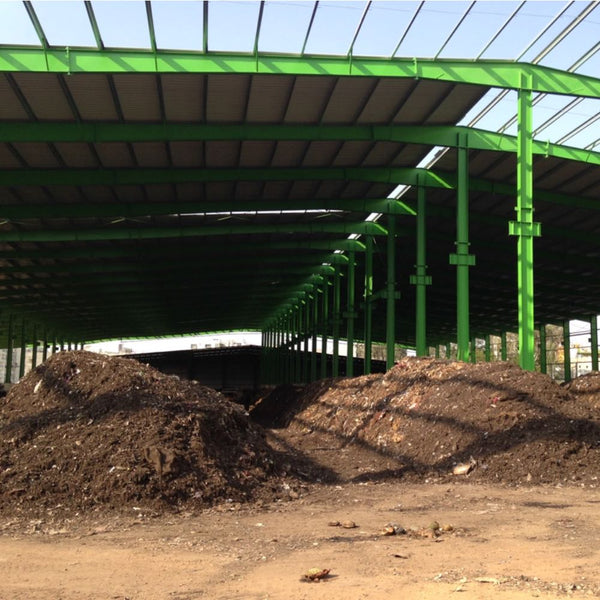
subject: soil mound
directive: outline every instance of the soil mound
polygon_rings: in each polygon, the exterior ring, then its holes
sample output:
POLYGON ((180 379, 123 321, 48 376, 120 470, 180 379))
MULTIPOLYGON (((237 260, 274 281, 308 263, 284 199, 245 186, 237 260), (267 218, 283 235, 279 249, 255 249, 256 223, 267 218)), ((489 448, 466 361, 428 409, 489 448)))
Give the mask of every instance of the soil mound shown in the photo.
POLYGON ((517 366, 505 362, 470 364, 427 358, 406 358, 385 374, 322 382, 306 387, 306 396, 301 397, 290 427, 307 432, 331 432, 344 444, 360 444, 397 459, 402 474, 408 478, 434 477, 451 479, 457 477, 455 470, 475 480, 508 484, 577 482, 596 486, 600 475, 600 413, 592 403, 579 401, 569 390, 555 383, 545 375, 524 371, 517 366))
POLYGON ((594 371, 578 377, 570 382, 563 384, 563 387, 567 390, 579 400, 589 403, 600 408, 600 372, 594 371))
POLYGON ((242 408, 211 389, 167 375, 134 360, 77 351, 55 354, 23 379, 0 402, 0 509, 4 511, 32 509, 68 512, 103 506, 116 509, 138 506, 160 510, 170 507, 202 507, 224 501, 242 501, 260 498, 271 499, 281 490, 283 473, 278 456, 265 441, 263 430, 252 423, 242 408))

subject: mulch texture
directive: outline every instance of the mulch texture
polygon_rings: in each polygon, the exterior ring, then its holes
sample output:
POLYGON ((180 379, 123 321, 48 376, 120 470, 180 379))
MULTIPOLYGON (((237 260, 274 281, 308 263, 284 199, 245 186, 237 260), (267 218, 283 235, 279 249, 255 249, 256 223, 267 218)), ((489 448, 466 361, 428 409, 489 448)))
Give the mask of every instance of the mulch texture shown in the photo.
POLYGON ((468 364, 429 358, 405 358, 386 373, 352 378, 327 379, 305 386, 279 386, 259 399, 249 413, 212 389, 162 373, 134 360, 77 351, 57 353, 21 380, 0 402, 0 510, 4 514, 51 513, 64 516, 95 510, 188 510, 210 506, 299 498, 299 491, 312 482, 352 481, 347 473, 375 474, 414 481, 450 481, 459 479, 500 484, 598 485, 600 474, 600 374, 592 373, 561 387, 543 374, 526 372, 511 363, 468 364))
POLYGON ((341 447, 360 446, 397 461, 394 476, 420 480, 433 477, 451 480, 457 477, 455 470, 474 481, 510 484, 532 483, 554 484, 572 482, 596 486, 600 475, 600 374, 587 375, 567 386, 561 386, 545 375, 525 371, 508 362, 471 364, 428 358, 405 358, 386 373, 347 379, 323 380, 307 386, 286 417, 278 413, 278 421, 308 435, 325 433, 335 438, 341 447))
POLYGON ((262 498, 269 500, 280 494, 284 473, 282 460, 265 441, 264 431, 250 420, 242 407, 229 401, 214 390, 164 374, 135 360, 77 351, 57 353, 22 379, 0 402, 0 511, 29 510, 83 511, 96 507, 131 510, 135 506, 157 510, 180 507, 202 507, 221 502, 240 502, 262 498))

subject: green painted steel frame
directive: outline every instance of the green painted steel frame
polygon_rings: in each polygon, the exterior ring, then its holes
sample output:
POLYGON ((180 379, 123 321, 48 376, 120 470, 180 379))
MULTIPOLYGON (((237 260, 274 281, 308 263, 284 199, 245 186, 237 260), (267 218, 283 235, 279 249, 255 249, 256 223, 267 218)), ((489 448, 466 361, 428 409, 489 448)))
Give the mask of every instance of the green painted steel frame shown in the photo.
POLYGON ((600 81, 596 78, 537 65, 511 61, 404 58, 377 58, 350 56, 328 56, 215 53, 58 47, 49 48, 0 45, 0 71, 74 74, 82 73, 203 73, 270 74, 300 76, 368 77, 420 79, 480 85, 505 89, 520 89, 522 74, 531 79, 533 92, 600 98, 600 81))

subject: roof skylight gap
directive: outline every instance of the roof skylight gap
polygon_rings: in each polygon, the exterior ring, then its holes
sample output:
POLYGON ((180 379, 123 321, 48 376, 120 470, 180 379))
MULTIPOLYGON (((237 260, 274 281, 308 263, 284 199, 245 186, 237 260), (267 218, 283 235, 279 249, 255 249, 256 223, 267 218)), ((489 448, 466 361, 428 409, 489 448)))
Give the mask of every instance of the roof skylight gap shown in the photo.
POLYGON ((156 44, 159 49, 176 49, 198 51, 203 51, 204 10, 202 2, 195 1, 161 0, 152 0, 151 5, 154 18, 154 24, 156 39, 156 44))
POLYGON ((29 17, 24 4, 20 2, 0 2, 0 39, 3 44, 25 45, 40 46, 40 41, 33 24, 29 17))
POLYGON ((256 27, 248 25, 257 23, 261 4, 257 2, 232 2, 210 2, 209 7, 208 38, 208 48, 212 51, 221 51, 253 53, 256 34, 256 27))
POLYGON ((340 2, 320 1, 312 24, 311 33, 307 41, 304 51, 307 54, 332 55, 346 55, 351 44, 355 29, 364 10, 365 0, 358 2, 340 2), (336 35, 332 35, 332 24, 335 24, 336 35))
POLYGON ((35 0, 27 3, 33 8, 42 27, 49 46, 96 47, 96 42, 87 15, 84 2, 70 2, 47 0, 43 1, 35 0), (66 22, 69 26, 65 27, 66 22))
POLYGON ((258 48, 259 52, 300 54, 307 34, 310 28, 310 22, 314 9, 314 2, 271 2, 267 1, 265 5, 258 48))
POLYGON ((105 0, 101 1, 92 0, 93 9, 105 46, 113 48, 130 48, 151 49, 150 35, 146 25, 147 21, 145 3, 130 0, 122 1, 105 0))
POLYGON ((407 25, 414 14, 417 2, 399 1, 389 1, 383 2, 377 1, 371 3, 363 16, 360 28, 355 32, 355 38, 352 50, 352 56, 375 56, 392 57, 398 42, 398 31, 407 29, 407 25))

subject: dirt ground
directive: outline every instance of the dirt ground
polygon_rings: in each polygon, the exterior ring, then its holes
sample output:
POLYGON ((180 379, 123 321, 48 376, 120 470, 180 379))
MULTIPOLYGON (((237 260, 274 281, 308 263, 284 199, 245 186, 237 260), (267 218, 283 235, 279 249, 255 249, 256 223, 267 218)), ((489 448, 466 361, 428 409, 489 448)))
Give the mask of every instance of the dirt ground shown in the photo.
POLYGON ((561 387, 538 374, 528 374, 511 365, 464 365, 433 360, 403 362, 386 374, 348 380, 328 380, 303 388, 278 389, 256 405, 255 421, 276 426, 264 429, 217 394, 193 383, 179 382, 134 361, 106 359, 87 353, 62 353, 40 367, 9 392, 0 412, 0 600, 151 600, 160 599, 339 600, 404 598, 430 600, 458 595, 464 599, 600 597, 600 526, 598 374, 561 387), (305 579, 308 569, 330 570, 320 582, 305 579))
POLYGON ((315 489, 299 499, 258 508, 218 507, 195 514, 187 513, 152 518, 144 515, 143 508, 129 517, 72 519, 59 529, 48 529, 43 522, 32 521, 25 530, 15 530, 9 521, 2 522, 0 541, 0 597, 4 600, 116 600, 221 599, 284 600, 295 599, 328 600, 405 598, 428 599, 452 597, 455 592, 463 599, 503 598, 507 600, 531 598, 599 597, 600 579, 598 571, 600 524, 598 513, 600 494, 597 490, 558 487, 507 488, 466 483, 440 484, 406 484, 389 482, 331 485, 315 489), (454 528, 435 537, 424 537, 410 530, 426 528, 434 521, 454 528), (305 571, 313 567, 331 570, 329 577, 317 583, 302 580, 305 571), (390 536, 380 535, 388 522, 405 528, 409 533, 390 536), (357 528, 331 527, 331 522, 353 520, 357 528))

